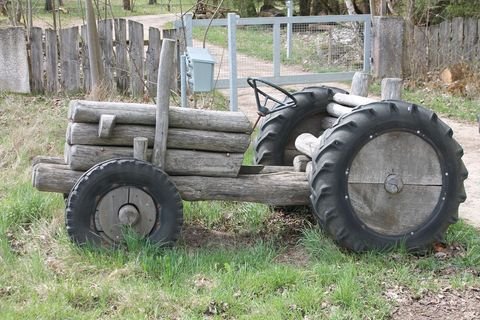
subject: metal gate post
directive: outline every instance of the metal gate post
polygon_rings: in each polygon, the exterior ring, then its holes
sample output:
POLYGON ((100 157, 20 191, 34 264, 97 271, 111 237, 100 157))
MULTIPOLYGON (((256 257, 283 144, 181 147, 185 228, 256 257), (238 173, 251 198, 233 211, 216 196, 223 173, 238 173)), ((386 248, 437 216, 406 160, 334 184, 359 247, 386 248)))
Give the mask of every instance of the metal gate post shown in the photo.
POLYGON ((280 27, 280 23, 276 22, 275 22, 273 26, 273 69, 274 67, 273 74, 275 78, 280 77, 280 65, 281 61, 280 56, 281 58, 280 52, 281 54, 281 43, 280 32, 281 28, 280 27))
POLYGON ((228 41, 229 63, 229 67, 230 77, 229 81, 230 87, 230 111, 238 111, 238 105, 237 68, 237 60, 236 37, 236 33, 237 15, 234 13, 228 13, 227 19, 228 21, 228 41))
POLYGON ((372 46, 371 42, 372 30, 371 26, 372 22, 370 18, 366 18, 364 22, 364 64, 363 71, 369 73, 371 69, 371 52, 372 46))
MULTIPOLYGON (((291 55, 292 45, 292 24, 293 23, 289 22, 287 24, 287 51, 286 53, 287 59, 290 59, 291 55)), ((286 0, 287 12, 287 17, 290 18, 293 16, 293 1, 289 0, 286 0)))

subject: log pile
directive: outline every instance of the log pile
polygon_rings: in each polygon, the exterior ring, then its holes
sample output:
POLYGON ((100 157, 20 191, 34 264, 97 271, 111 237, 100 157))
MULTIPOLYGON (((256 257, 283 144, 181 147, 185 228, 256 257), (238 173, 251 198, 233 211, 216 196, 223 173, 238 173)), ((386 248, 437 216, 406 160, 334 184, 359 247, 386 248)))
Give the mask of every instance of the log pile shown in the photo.
MULTIPOLYGON (((248 147, 250 140, 251 125, 243 113, 237 112, 224 112, 207 110, 187 109, 171 107, 169 114, 169 125, 167 144, 165 171, 170 175, 226 176, 233 177, 237 176, 243 159, 243 154, 248 147)), ((69 105, 69 123, 66 135, 65 162, 71 170, 84 171, 104 160, 121 157, 133 157, 133 142, 136 137, 146 137, 148 147, 146 160, 150 162, 155 135, 155 106, 143 104, 127 104, 111 102, 98 102, 74 100, 69 105)))

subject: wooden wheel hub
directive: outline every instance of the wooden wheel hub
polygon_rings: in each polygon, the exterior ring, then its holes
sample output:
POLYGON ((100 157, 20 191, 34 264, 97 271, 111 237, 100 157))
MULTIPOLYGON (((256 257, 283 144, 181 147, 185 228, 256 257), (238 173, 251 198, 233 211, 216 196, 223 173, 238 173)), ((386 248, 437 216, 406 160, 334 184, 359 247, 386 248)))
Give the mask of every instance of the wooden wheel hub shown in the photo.
POLYGON ((124 225, 129 226, 131 226, 138 222, 140 218, 140 214, 136 207, 130 204, 128 204, 121 207, 118 214, 120 222, 124 225))
POLYGON ((157 221, 157 209, 153 200, 149 194, 136 187, 126 186, 113 189, 103 196, 97 205, 95 219, 95 225, 97 230, 104 233, 107 238, 114 242, 121 242, 123 238, 124 227, 129 227, 141 236, 146 236, 151 232, 157 221))
POLYGON ((395 236, 413 232, 428 220, 441 198, 442 183, 442 170, 437 152, 433 148, 430 143, 421 136, 421 132, 397 131, 390 131, 375 136, 371 135, 369 140, 358 152, 353 159, 347 174, 348 184, 348 193, 345 197, 358 218, 364 226, 384 235, 395 236))
POLYGON ((384 185, 386 191, 391 194, 396 194, 401 192, 404 186, 403 181, 400 175, 394 174, 389 174, 385 180, 384 185))

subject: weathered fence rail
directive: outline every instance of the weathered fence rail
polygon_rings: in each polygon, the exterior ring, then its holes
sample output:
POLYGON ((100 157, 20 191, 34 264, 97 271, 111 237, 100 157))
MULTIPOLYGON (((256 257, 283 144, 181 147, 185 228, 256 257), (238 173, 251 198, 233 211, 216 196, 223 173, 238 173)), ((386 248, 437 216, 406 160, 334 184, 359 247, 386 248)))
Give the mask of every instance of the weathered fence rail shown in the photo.
POLYGON ((480 19, 458 17, 450 20, 446 20, 439 24, 425 27, 415 27, 413 31, 413 39, 409 39, 411 46, 411 50, 408 50, 406 62, 410 64, 407 70, 411 70, 412 75, 425 75, 427 72, 436 70, 461 61, 468 62, 478 63, 478 56, 480 56, 480 19))
MULTIPOLYGON (((162 38, 162 31, 156 28, 150 27, 146 40, 143 25, 137 22, 123 19, 101 20, 98 25, 103 65, 107 82, 111 88, 116 88, 119 93, 140 97, 147 95, 154 98, 156 92, 159 60, 162 40, 164 38, 176 38, 176 30, 163 30, 162 38)), ((30 36, 29 56, 31 69, 30 78, 32 92, 38 92, 55 93, 60 91, 72 93, 90 90, 91 82, 89 71, 90 67, 86 37, 86 25, 62 29, 56 32, 51 29, 43 30, 37 27, 32 28, 30 36)), ((175 74, 171 79, 176 79, 175 74)), ((175 86, 173 80, 171 86, 175 86)))

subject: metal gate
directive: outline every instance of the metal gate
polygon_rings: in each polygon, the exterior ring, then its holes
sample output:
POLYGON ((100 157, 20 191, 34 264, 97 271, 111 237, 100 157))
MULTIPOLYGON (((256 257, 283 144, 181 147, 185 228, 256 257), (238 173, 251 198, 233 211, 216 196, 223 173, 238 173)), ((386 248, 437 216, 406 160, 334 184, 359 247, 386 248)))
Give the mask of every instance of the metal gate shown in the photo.
POLYGON ((259 77, 280 85, 318 83, 322 82, 351 80, 355 72, 360 71, 369 72, 371 56, 371 15, 324 16, 241 18, 231 12, 226 19, 202 20, 193 20, 190 14, 175 23, 176 28, 185 27, 186 46, 202 47, 204 42, 206 47, 215 58, 215 88, 219 89, 230 88, 230 110, 237 110, 237 88, 247 87, 246 77, 259 77))

